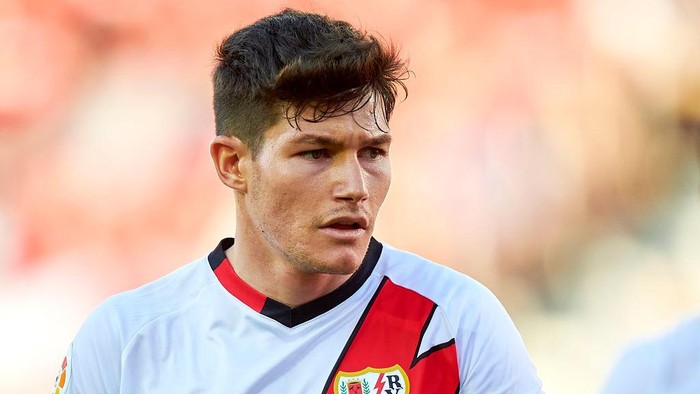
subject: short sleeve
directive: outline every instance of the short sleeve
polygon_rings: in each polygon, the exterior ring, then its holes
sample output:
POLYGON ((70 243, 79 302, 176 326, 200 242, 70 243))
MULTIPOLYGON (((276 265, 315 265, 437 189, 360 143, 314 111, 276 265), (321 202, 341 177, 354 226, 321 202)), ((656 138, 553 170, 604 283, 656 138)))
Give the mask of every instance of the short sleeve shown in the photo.
POLYGON ((496 297, 488 289, 484 288, 479 301, 475 306, 479 309, 472 316, 471 321, 463 321, 457 329, 459 348, 461 353, 463 381, 460 392, 471 393, 510 394, 537 394, 542 393, 542 383, 530 358, 521 337, 507 313, 496 297))
POLYGON ((119 394, 121 363, 121 350, 119 334, 119 323, 116 314, 112 310, 108 299, 96 309, 83 324, 74 338, 65 360, 67 375, 67 379, 63 393, 68 394, 119 394))

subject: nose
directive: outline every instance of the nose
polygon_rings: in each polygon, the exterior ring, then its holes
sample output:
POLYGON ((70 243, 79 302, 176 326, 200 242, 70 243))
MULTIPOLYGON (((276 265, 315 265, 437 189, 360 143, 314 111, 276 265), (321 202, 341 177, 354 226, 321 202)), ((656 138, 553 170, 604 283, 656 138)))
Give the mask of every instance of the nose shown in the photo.
POLYGON ((367 174, 356 156, 350 156, 342 160, 338 165, 334 195, 336 199, 356 203, 360 202, 367 199, 369 195, 367 187, 367 174))

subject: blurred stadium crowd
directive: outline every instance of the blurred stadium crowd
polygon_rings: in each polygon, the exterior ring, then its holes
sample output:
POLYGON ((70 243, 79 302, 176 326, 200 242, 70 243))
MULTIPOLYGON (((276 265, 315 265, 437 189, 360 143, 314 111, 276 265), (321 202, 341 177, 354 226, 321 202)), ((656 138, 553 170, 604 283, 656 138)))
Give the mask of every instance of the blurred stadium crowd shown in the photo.
POLYGON ((71 338, 87 314, 106 296, 145 283, 211 250, 219 239, 233 233, 233 199, 216 179, 207 151, 213 132, 209 79, 215 46, 227 33, 287 6, 340 17, 394 41, 411 60, 408 100, 399 104, 392 123, 394 180, 376 234, 380 240, 411 250, 473 276, 488 285, 505 304, 522 333, 549 393, 591 393, 599 390, 620 351, 636 339, 662 331, 700 307, 700 182, 693 150, 693 136, 680 126, 700 121, 700 5, 692 0, 567 0, 387 1, 73 0, 5 0, 0 3, 0 347, 0 392, 21 394, 48 391, 71 338))

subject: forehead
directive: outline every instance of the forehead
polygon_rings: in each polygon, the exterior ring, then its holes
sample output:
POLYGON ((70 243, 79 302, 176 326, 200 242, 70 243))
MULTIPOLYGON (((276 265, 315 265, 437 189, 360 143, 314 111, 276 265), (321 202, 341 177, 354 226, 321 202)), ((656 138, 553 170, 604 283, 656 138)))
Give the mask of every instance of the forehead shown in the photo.
POLYGON ((353 112, 330 116, 320 121, 314 121, 306 120, 313 118, 313 110, 307 110, 296 119, 283 118, 267 131, 265 138, 266 142, 289 143, 301 142, 308 140, 308 136, 323 136, 341 142, 359 141, 373 139, 380 136, 387 137, 390 133, 388 124, 380 108, 374 108, 371 102, 353 112))

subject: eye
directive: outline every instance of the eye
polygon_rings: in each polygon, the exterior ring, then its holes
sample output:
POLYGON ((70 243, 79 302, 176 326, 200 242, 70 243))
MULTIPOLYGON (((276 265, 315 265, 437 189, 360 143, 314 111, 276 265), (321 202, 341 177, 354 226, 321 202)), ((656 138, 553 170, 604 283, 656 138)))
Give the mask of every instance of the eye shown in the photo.
POLYGON ((318 150, 313 150, 302 152, 299 155, 304 158, 311 160, 318 160, 324 157, 327 157, 328 153, 325 149, 316 149, 318 150))
POLYGON ((387 155, 387 153, 385 150, 378 148, 370 147, 365 149, 362 153, 362 157, 363 156, 370 159, 376 159, 387 155))

